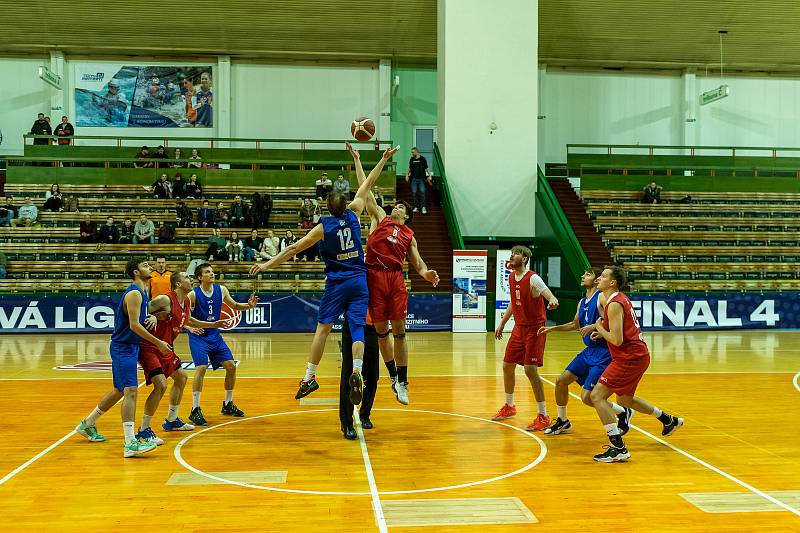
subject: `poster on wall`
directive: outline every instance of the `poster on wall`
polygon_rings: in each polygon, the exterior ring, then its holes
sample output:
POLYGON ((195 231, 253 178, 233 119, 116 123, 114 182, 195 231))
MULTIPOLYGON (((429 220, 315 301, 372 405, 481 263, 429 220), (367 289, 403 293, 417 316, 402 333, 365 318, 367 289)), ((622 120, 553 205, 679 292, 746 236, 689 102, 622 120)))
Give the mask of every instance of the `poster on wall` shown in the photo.
MULTIPOLYGON (((496 267, 496 290, 495 313, 495 324, 499 326, 503 314, 509 306, 510 300, 509 276, 512 271, 509 266, 509 262, 511 257, 511 250, 501 250, 497 250, 496 267)), ((506 325, 504 331, 508 332, 512 330, 514 325, 513 315, 506 325)))
POLYGON ((488 252, 484 250, 453 250, 453 332, 486 332, 486 297, 488 252))
POLYGON ((174 127, 214 127, 212 66, 145 66, 103 63, 77 63, 75 67, 74 107, 77 127, 151 127, 155 128, 174 127))

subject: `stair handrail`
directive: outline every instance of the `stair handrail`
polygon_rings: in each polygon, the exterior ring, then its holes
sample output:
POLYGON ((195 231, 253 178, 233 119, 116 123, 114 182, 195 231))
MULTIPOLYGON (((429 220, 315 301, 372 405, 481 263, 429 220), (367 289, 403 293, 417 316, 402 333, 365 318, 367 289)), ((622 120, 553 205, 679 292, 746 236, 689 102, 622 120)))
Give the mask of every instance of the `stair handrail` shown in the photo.
POLYGON ((437 143, 434 143, 434 158, 433 179, 440 189, 442 207, 452 245, 454 249, 464 249, 464 242, 455 212, 455 210, 446 176, 444 163, 437 143))
POLYGON ((589 267, 590 263, 574 231, 569 223, 563 210, 540 167, 537 167, 537 200, 554 231, 559 238, 561 247, 573 273, 579 274, 589 267))

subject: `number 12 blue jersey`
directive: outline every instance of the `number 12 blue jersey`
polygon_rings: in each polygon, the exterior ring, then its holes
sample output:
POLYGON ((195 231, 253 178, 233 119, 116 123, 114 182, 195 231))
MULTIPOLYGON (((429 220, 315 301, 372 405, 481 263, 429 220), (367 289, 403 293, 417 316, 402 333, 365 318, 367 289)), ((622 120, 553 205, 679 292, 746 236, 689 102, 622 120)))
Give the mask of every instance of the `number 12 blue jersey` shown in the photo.
POLYGON ((319 244, 319 252, 325 264, 325 271, 329 280, 346 279, 358 276, 366 276, 367 267, 364 261, 364 254, 361 239, 361 230, 359 217, 348 208, 341 217, 328 216, 320 219, 324 232, 324 238, 319 244))

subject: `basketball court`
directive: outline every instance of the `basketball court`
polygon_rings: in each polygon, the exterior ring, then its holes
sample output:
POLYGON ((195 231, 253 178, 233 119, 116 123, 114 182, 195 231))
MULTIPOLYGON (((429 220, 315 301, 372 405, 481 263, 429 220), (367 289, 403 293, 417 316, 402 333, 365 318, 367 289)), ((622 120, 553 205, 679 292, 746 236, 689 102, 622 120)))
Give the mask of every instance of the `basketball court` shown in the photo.
MULTIPOLYGON (((248 416, 231 419, 218 413, 224 395, 220 372, 208 374, 203 401, 210 426, 186 433, 157 432, 167 442, 156 451, 134 459, 122 459, 119 406, 102 416, 97 426, 110 440, 92 444, 70 430, 111 386, 111 375, 95 362, 107 362, 108 335, 5 335, 0 338, 0 395, 8 413, 0 433, 7 444, 0 460, 0 508, 5 530, 118 530, 136 528, 195 530, 283 531, 313 523, 317 531, 462 531, 560 531, 605 523, 615 531, 707 531, 800 530, 800 450, 795 423, 800 415, 800 386, 794 357, 797 334, 790 332, 719 331, 715 332, 652 332, 644 334, 654 358, 638 392, 658 406, 684 417, 687 424, 669 439, 661 440, 659 421, 637 413, 626 441, 633 457, 628 463, 602 464, 591 460, 607 440, 595 413, 572 396, 569 406, 573 432, 553 437, 524 431, 536 408, 525 376, 518 372, 517 417, 501 423, 489 420, 503 401, 501 362, 505 343, 487 334, 411 333, 410 406, 397 404, 383 371, 369 432, 358 428, 358 441, 343 440, 338 421, 338 335, 331 336, 320 371, 321 390, 298 402, 292 398, 311 337, 305 334, 226 335, 240 366, 235 399, 248 416)), ((553 411, 553 381, 582 345, 576 335, 553 333, 545 356, 548 408, 553 411)), ((182 336, 176 352, 188 359, 188 344, 182 336)), ((148 389, 142 384, 137 409, 139 415, 148 389)), ((185 398, 179 416, 188 416, 191 398, 185 398)), ((165 417, 163 404, 153 422, 165 417)))

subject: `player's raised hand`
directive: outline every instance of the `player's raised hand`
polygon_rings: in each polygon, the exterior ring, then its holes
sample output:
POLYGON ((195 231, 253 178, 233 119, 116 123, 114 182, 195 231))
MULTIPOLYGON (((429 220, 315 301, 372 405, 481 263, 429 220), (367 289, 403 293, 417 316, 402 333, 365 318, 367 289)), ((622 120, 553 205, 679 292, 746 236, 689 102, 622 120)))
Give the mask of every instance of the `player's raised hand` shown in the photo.
POLYGON ((353 158, 355 160, 360 159, 360 155, 359 151, 355 149, 349 141, 346 141, 346 147, 349 152, 353 158))
POLYGON ((256 262, 258 263, 254 263, 252 267, 250 268, 249 273, 251 276, 255 276, 259 274, 261 272, 265 270, 265 268, 266 262, 256 262))
POLYGON ((427 270, 422 277, 427 281, 431 283, 433 287, 437 286, 440 280, 438 273, 434 270, 427 270))
POLYGON ((251 309, 255 308, 259 300, 258 296, 254 294, 251 294, 248 300, 247 304, 249 309, 251 309))
POLYGON ((495 331, 495 337, 497 340, 501 340, 503 337, 503 327, 502 325, 498 325, 495 331))
POLYGON ((390 160, 393 156, 393 155, 399 151, 400 147, 399 145, 394 148, 387 148, 382 157, 386 160, 390 160))

